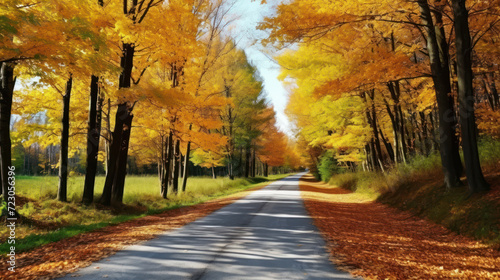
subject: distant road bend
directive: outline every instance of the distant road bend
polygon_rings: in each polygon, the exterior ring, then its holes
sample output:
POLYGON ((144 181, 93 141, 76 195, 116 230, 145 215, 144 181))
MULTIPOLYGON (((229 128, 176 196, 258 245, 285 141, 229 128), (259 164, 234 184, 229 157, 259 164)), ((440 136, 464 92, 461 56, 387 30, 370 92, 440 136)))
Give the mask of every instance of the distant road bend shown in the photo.
POLYGON ((152 240, 128 247, 114 255, 94 263, 90 266, 68 275, 62 279, 169 279, 215 280, 228 279, 254 279, 258 280, 277 279, 355 279, 347 273, 336 270, 329 260, 324 241, 313 224, 304 207, 298 185, 298 180, 305 173, 300 173, 272 183, 263 189, 253 192, 248 196, 205 217, 176 230, 165 233, 152 240))

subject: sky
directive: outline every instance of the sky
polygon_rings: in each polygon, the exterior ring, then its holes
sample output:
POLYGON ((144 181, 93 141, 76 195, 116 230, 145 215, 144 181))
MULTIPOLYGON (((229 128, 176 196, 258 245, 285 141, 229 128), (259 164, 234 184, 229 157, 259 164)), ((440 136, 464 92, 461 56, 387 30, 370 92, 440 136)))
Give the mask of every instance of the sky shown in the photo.
POLYGON ((277 127, 292 138, 293 134, 290 123, 284 112, 288 99, 288 92, 277 78, 280 72, 279 65, 272 61, 264 47, 257 40, 267 37, 266 32, 257 29, 256 26, 262 21, 265 16, 271 16, 274 12, 274 6, 273 2, 279 2, 278 0, 270 1, 265 5, 261 5, 259 0, 252 1, 248 0, 237 0, 231 11, 236 18, 231 34, 235 39, 239 48, 244 49, 249 61, 257 68, 264 81, 264 89, 266 98, 276 111, 277 127))

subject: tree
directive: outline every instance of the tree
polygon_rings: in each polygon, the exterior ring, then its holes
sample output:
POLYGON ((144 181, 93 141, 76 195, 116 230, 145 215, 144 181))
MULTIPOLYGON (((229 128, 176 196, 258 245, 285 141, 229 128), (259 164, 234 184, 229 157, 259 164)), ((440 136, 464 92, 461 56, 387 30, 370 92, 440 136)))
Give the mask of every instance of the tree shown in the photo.
POLYGON ((464 156, 466 170, 467 180, 470 192, 474 193, 488 191, 490 188, 483 175, 480 164, 477 143, 477 130, 474 112, 474 95, 473 82, 472 59, 472 45, 470 35, 468 20, 468 11, 465 4, 466 0, 452 0, 455 28, 455 37, 456 45, 458 89, 459 99, 459 107, 464 156))
MULTIPOLYGON (((420 8, 421 19, 427 36, 427 49, 429 56, 430 66, 435 89, 439 115, 439 135, 441 160, 445 178, 445 184, 449 189, 460 185, 460 177, 463 171, 462 165, 458 149, 458 141, 455 128, 457 122, 455 117, 453 101, 451 97, 450 64, 448 59, 449 51, 443 28, 435 25, 432 16, 430 7, 427 0, 418 0, 417 2, 420 8)), ((439 24, 442 16, 439 10, 435 10, 434 14, 437 20, 437 24, 439 24)))

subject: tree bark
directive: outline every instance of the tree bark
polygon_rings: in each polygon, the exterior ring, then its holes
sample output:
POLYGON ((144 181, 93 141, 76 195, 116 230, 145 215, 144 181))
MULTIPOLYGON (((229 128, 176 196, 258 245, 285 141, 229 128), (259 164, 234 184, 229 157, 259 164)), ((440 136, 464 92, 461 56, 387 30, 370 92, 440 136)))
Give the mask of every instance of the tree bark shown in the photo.
POLYGON ((466 0, 452 0, 454 18, 457 65, 458 91, 459 99, 459 109, 462 132, 462 144, 468 185, 471 193, 484 192, 490 190, 490 186, 485 180, 481 169, 477 144, 477 130, 474 112, 474 94, 473 83, 472 60, 472 47, 468 22, 468 12, 465 4, 466 0))
POLYGON ((438 106, 440 152, 446 187, 451 188, 461 185, 460 176, 463 171, 458 150, 458 141, 455 134, 456 120, 454 111, 453 100, 451 96, 451 89, 448 54, 449 53, 447 43, 443 38, 444 34, 440 34, 440 40, 438 40, 430 9, 427 0, 418 0, 422 20, 427 36, 427 49, 429 54, 432 76, 436 93, 436 97, 438 106))
POLYGON ((252 161, 251 170, 251 176, 254 177, 256 176, 256 154, 255 149, 254 147, 252 154, 252 159, 251 163, 252 161))
POLYGON ((107 112, 105 122, 106 120, 106 132, 105 145, 105 149, 106 161, 105 159, 106 167, 106 176, 107 176, 110 166, 110 161, 111 151, 110 153, 112 135, 111 128, 110 117, 111 119, 111 102, 110 98, 108 98, 107 103, 107 112))
POLYGON ((213 164, 211 168, 212 174, 212 178, 215 179, 217 178, 217 175, 216 174, 214 165, 213 164))
POLYGON ((499 96, 495 82, 493 77, 493 73, 489 74, 484 74, 483 83, 486 92, 488 97, 489 104, 493 111, 497 110, 500 106, 500 101, 499 96))
POLYGON ((180 148, 180 141, 178 138, 175 143, 174 153, 173 158, 173 174, 172 178, 173 180, 172 187, 173 185, 172 191, 175 195, 176 194, 178 193, 179 185, 179 174, 180 148))
POLYGON ((250 147, 247 147, 245 151, 245 167, 244 174, 245 178, 248 178, 250 174, 250 164, 251 152, 250 147))
POLYGON ((99 77, 92 75, 91 78, 89 107, 88 126, 87 135, 87 148, 86 171, 84 189, 82 202, 87 205, 93 203, 95 179, 97 168, 97 161, 99 146, 101 119, 100 115, 98 111, 102 110, 102 99, 99 98, 99 77))
POLYGON ((123 127, 121 143, 119 153, 118 160, 117 160, 115 177, 113 183, 112 188, 111 205, 118 205, 122 204, 123 199, 125 179, 127 172, 127 166, 128 152, 133 116, 129 113, 123 122, 123 127))
MULTIPOLYGON (((109 170, 107 173, 106 180, 101 199, 101 204, 110 205, 112 201, 115 204, 122 204, 119 200, 122 195, 120 195, 122 186, 124 185, 126 173, 126 167, 128 152, 128 143, 130 135, 130 129, 127 130, 128 136, 123 134, 125 125, 130 128, 133 116, 132 115, 132 109, 134 108, 129 106, 128 102, 124 102, 118 105, 118 109, 116 115, 115 129, 113 135, 110 151, 110 159, 109 170), (126 152, 121 150, 126 148, 126 152)), ((122 70, 119 79, 119 88, 129 88, 131 84, 131 76, 133 65, 133 61, 135 50, 134 44, 129 43, 122 43, 122 55, 120 63, 122 70)))
POLYGON ((384 142, 384 146, 385 146, 392 163, 396 162, 394 161, 395 157, 393 148, 390 142, 385 138, 384 134, 383 134, 381 129, 379 129, 379 134, 381 137, 383 144, 384 142))
POLYGON ((187 181, 189 174, 189 168, 188 170, 189 161, 190 149, 191 143, 189 140, 187 144, 186 153, 184 159, 184 168, 182 184, 182 192, 185 192, 186 190, 187 185, 187 181))
POLYGON ((117 160, 118 162, 120 152, 124 122, 128 114, 128 109, 126 103, 121 103, 118 107, 116 114, 115 121, 115 126, 114 130, 112 134, 112 140, 109 149, 110 158, 109 159, 108 170, 102 195, 99 202, 105 205, 110 205, 111 203, 112 186, 115 179, 115 175, 117 171, 117 160))
POLYGON ((421 121, 421 132, 422 136, 421 136, 423 144, 423 151, 422 149, 423 155, 428 156, 430 153, 430 142, 429 135, 428 131, 427 124, 426 116, 424 112, 419 112, 420 117, 421 121))
POLYGON ((166 199, 168 190, 169 183, 171 176, 170 168, 171 164, 172 150, 172 141, 173 133, 171 130, 165 142, 165 148, 163 166, 163 171, 162 169, 163 174, 161 186, 162 192, 162 197, 166 199))
POLYGON ((69 138, 69 123, 70 103, 72 87, 72 79, 71 75, 66 84, 65 94, 63 97, 63 110, 62 125, 61 142, 61 146, 59 168, 59 182, 57 198, 59 201, 66 202, 67 200, 67 189, 68 167, 68 160, 69 138))
POLYGON ((4 201, 8 201, 8 173, 9 169, 12 165, 12 151, 10 133, 10 127, 13 93, 16 80, 14 76, 14 65, 9 63, 0 62, 0 140, 0 166, 1 186, 0 191, 3 195, 4 201))

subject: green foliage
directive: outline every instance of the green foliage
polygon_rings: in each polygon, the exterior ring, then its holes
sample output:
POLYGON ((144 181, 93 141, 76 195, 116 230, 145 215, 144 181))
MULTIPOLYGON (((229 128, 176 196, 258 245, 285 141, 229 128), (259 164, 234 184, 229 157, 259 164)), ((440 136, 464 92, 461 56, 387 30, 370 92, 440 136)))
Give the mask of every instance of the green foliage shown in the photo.
POLYGON ((0 18, 0 32, 1 30, 0 34, 10 33, 13 34, 17 34, 18 32, 18 31, 15 26, 15 23, 8 17, 4 15, 1 15, 0 18))
POLYGON ((370 198, 375 199, 383 192, 387 189, 387 181, 383 174, 375 172, 348 172, 341 174, 333 175, 329 182, 329 183, 345 189, 350 190, 357 193, 362 194, 370 198))
POLYGON ((342 172, 342 168, 338 165, 338 163, 334 156, 334 151, 330 150, 326 150, 322 155, 319 160, 318 167, 318 171, 322 181, 327 182, 328 182, 333 175, 338 174, 342 172))
POLYGON ((484 136, 480 138, 478 145, 479 153, 481 162, 484 164, 497 164, 500 158, 500 140, 489 137, 484 136))
POLYGON ((441 160, 440 156, 438 152, 434 152, 428 156, 421 155, 417 155, 409 159, 407 165, 401 165, 398 169, 407 172, 422 172, 433 171, 441 169, 441 160))

